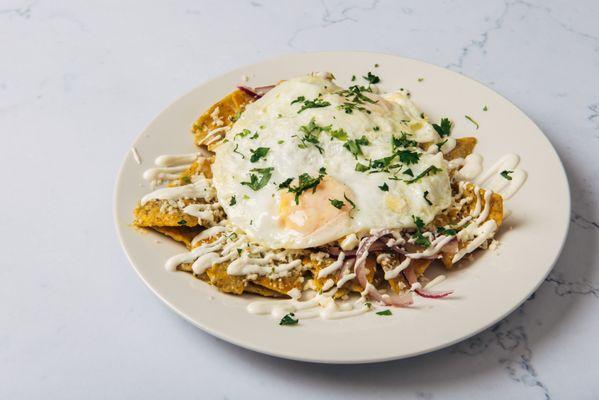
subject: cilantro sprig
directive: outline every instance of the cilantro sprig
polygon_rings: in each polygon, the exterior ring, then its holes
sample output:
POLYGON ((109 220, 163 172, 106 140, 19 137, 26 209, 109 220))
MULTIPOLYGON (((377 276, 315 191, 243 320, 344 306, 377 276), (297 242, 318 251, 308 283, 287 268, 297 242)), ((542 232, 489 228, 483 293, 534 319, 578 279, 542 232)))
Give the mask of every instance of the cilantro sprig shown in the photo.
POLYGON ((294 186, 290 184, 293 180, 289 181, 289 179, 282 183, 287 184, 283 187, 279 186, 281 188, 285 188, 291 193, 295 193, 295 203, 299 205, 299 199, 302 194, 306 191, 312 189, 313 193, 315 192, 317 187, 321 182, 323 178, 326 174, 326 170, 323 166, 319 171, 319 175, 315 177, 310 176, 308 173, 304 173, 299 176, 297 185, 294 186))
POLYGON ((250 150, 252 154, 250 158, 250 162, 254 163, 261 159, 261 158, 265 158, 268 153, 270 149, 266 147, 259 147, 256 149, 252 149, 250 150))
POLYGON ((411 235, 413 239, 415 244, 426 248, 430 247, 431 244, 429 239, 423 235, 422 229, 423 229, 425 225, 422 219, 413 215, 412 214, 412 218, 416 226, 416 232, 411 235))
POLYGON ((451 134, 452 125, 451 121, 447 118, 442 118, 439 124, 433 124, 433 127, 440 137, 444 137, 452 135, 451 134))
POLYGON ((257 191, 264 187, 269 181, 272 176, 272 171, 275 169, 271 167, 269 168, 256 168, 249 170, 256 173, 250 173, 250 181, 241 182, 241 184, 250 187, 252 190, 257 191))
POLYGON ((299 319, 295 318, 295 314, 293 313, 289 313, 282 317, 282 318, 279 323, 279 325, 284 326, 296 325, 299 323, 299 319))

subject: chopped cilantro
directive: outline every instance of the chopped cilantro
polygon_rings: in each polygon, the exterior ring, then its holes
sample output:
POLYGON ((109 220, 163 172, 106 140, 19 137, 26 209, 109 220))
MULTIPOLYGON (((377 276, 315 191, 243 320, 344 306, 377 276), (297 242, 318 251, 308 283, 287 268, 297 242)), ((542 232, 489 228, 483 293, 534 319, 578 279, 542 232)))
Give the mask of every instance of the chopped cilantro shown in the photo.
POLYGON ((183 176, 181 179, 182 183, 186 184, 190 184, 191 182, 191 178, 188 176, 183 176))
POLYGON ((451 133, 452 123, 446 118, 442 118, 440 122, 440 124, 433 124, 433 127, 435 130, 439 135, 441 137, 449 136, 451 133))
POLYGON ((513 173, 513 171, 507 170, 503 170, 500 174, 501 176, 507 180, 512 180, 512 177, 509 175, 513 173))
POLYGON ((298 112, 298 114, 302 112, 307 109, 314 108, 319 108, 326 107, 330 105, 330 103, 319 98, 315 98, 314 100, 306 100, 304 96, 301 96, 291 102, 291 104, 298 103, 303 103, 303 104, 298 112))
POLYGON ((231 122, 235 122, 240 118, 242 111, 240 110, 233 116, 229 117, 229 119, 231 122))
POLYGON ((229 206, 235 206, 237 202, 236 197, 235 195, 231 197, 229 204, 229 206))
POLYGON ((261 177, 259 177, 255 174, 250 174, 250 181, 246 182, 241 182, 241 184, 249 187, 253 190, 256 191, 264 187, 269 181, 272 175, 274 168, 255 168, 250 171, 255 172, 261 177))
POLYGON ((408 184, 411 184, 417 181, 426 176, 427 176, 438 173, 438 172, 442 171, 442 169, 435 167, 437 166, 432 165, 427 168, 424 171, 414 178, 405 182, 408 184))
POLYGON ((403 170, 403 174, 413 177, 414 175, 413 176, 413 171, 410 168, 406 169, 404 172, 403 170))
POLYGON ((234 137, 235 140, 237 137, 241 137, 242 138, 251 134, 251 131, 248 129, 243 129, 242 132, 237 133, 234 137))
POLYGON ((477 121, 476 121, 471 117, 469 115, 465 115, 465 118, 471 122, 475 125, 477 130, 479 129, 479 125, 477 121))
POLYGON ((356 159, 358 155, 363 155, 362 151, 361 146, 365 146, 371 144, 365 136, 361 136, 363 137, 353 140, 348 140, 344 145, 345 148, 353 154, 356 159))
POLYGON ((344 199, 350 204, 353 209, 357 208, 356 207, 355 203, 350 199, 349 199, 345 193, 344 194, 344 199))
POLYGON ((257 139, 259 136, 260 135, 256 132, 255 131, 254 135, 251 136, 250 139, 253 140, 257 139))
POLYGON ((372 303, 368 302, 365 302, 364 305, 368 308, 370 309, 372 307, 372 303))
POLYGON ((304 96, 300 96, 298 97, 290 103, 292 105, 296 103, 301 103, 305 101, 305 97, 304 96))
POLYGON ((351 80, 353 83, 356 79, 356 76, 354 75, 352 75, 351 80))
POLYGON ((187 224, 186 220, 182 219, 178 221, 177 224, 180 225, 185 225, 187 224))
POLYGON ((392 313, 390 309, 387 309, 382 311, 376 312, 377 315, 384 316, 388 316, 392 315, 392 313))
POLYGON ((371 168, 367 165, 365 165, 358 162, 355 167, 355 171, 360 172, 365 172, 369 170, 371 168))
POLYGON ((486 105, 483 107, 483 111, 488 111, 488 107, 486 105))
POLYGON ((331 137, 342 141, 346 141, 347 139, 347 132, 340 128, 341 129, 336 130, 332 129, 327 130, 331 137))
POLYGON ((283 144, 284 142, 284 140, 280 140, 276 142, 279 144, 283 144))
POLYGON ((401 150, 396 154, 398 154, 400 161, 405 164, 414 164, 418 162, 420 158, 420 154, 416 152, 408 150, 401 150))
POLYGON ((404 132, 402 132, 402 136, 398 138, 398 137, 393 136, 392 139, 392 144, 394 151, 398 149, 399 148, 404 148, 415 147, 419 144, 415 141, 411 140, 407 138, 408 134, 404 132))
POLYGON ((336 199, 329 199, 331 205, 338 209, 341 209, 344 205, 345 204, 343 201, 336 199))
POLYGON ((420 217, 417 217, 413 215, 412 214, 412 218, 415 224, 417 229, 420 230, 421 230, 425 225, 423 221, 420 217))
POLYGON ((282 326, 290 325, 294 325, 298 324, 299 320, 300 319, 295 318, 295 314, 293 313, 288 313, 280 320, 279 325, 284 325, 282 326))
POLYGON ((376 62, 374 65, 375 68, 378 68, 379 66, 378 62, 377 64, 376 62))
POLYGON ((259 147, 256 149, 251 149, 252 154, 249 160, 253 163, 257 162, 260 158, 265 158, 269 151, 269 148, 265 147, 259 147))
POLYGON ((370 72, 369 71, 367 75, 362 77, 364 79, 370 83, 371 84, 376 84, 380 82, 380 78, 370 72))
POLYGON ((293 178, 289 178, 278 185, 279 189, 288 188, 290 184, 293 180, 293 178))
POLYGON ((438 227, 436 228, 438 233, 441 234, 449 236, 452 236, 457 234, 457 231, 454 229, 447 229, 443 227, 438 227))
POLYGON ((286 187, 288 191, 295 194, 295 203, 299 205, 299 198, 306 190, 312 189, 314 194, 317 187, 326 173, 326 169, 321 168, 317 177, 313 177, 306 173, 301 174, 298 178, 298 182, 297 186, 291 186, 290 184, 286 187))
POLYGON ((433 204, 428 198, 429 193, 428 191, 424 191, 423 197, 425 201, 426 201, 429 206, 432 206, 433 204))
POLYGON ((423 229, 425 225, 422 219, 413 215, 412 214, 412 218, 416 226, 416 231, 412 236, 413 239, 415 244, 423 247, 426 248, 430 247, 430 241, 423 235, 422 230, 423 229))
POLYGON ((245 157, 242 153, 238 151, 239 144, 237 142, 235 146, 235 147, 233 151, 233 152, 238 154, 241 155, 242 158, 245 159, 245 157))
POLYGON ((425 79, 421 77, 421 78, 416 79, 418 80, 416 81, 421 82, 425 79))
POLYGON ((385 192, 389 191, 389 187, 387 183, 386 182, 384 183, 382 184, 384 185, 378 186, 381 191, 385 191, 385 192))

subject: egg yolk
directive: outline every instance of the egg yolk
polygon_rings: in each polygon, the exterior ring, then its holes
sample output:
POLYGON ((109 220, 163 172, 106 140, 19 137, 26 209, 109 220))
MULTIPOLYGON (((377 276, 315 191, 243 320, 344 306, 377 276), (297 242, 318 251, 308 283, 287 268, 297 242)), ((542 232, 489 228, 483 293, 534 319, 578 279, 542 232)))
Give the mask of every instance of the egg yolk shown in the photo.
POLYGON ((302 193, 297 204, 295 201, 295 194, 287 192, 281 194, 279 206, 279 221, 284 228, 293 230, 305 235, 309 235, 327 227, 328 226, 335 225, 349 218, 349 214, 353 207, 346 198, 352 199, 353 194, 348 187, 330 177, 326 176, 314 190, 310 189, 302 193))

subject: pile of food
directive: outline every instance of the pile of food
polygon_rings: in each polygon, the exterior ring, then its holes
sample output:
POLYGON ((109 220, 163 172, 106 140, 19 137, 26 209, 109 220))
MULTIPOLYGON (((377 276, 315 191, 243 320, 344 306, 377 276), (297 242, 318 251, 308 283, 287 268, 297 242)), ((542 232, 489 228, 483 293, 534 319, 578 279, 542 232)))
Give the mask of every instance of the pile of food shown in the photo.
MULTIPOLYGON (((369 310, 373 305, 406 306, 412 303, 412 295, 439 298, 451 293, 427 290, 421 282, 428 267, 437 260, 449 269, 476 249, 488 247, 503 219, 503 197, 474 183, 483 170, 479 158, 472 154, 477 139, 471 137, 453 138, 451 122, 446 117, 434 124, 414 106, 406 89, 379 95, 376 85, 380 78, 371 73, 353 80, 349 88, 338 87, 332 74, 318 73, 283 81, 274 86, 255 88, 239 87, 207 110, 192 126, 197 154, 162 156, 156 160, 157 167, 146 172, 145 176, 161 187, 143 197, 134 211, 136 226, 152 229, 186 245, 189 250, 166 261, 167 270, 184 271, 231 294, 251 293, 271 297, 291 298, 281 312, 302 310, 305 303, 324 309, 339 309, 347 313, 369 310), (349 299, 352 292, 359 296, 351 306, 336 306, 335 299, 349 299), (302 295, 309 290, 312 294, 308 299, 302 295)), ((505 180, 512 171, 501 171, 505 180)))

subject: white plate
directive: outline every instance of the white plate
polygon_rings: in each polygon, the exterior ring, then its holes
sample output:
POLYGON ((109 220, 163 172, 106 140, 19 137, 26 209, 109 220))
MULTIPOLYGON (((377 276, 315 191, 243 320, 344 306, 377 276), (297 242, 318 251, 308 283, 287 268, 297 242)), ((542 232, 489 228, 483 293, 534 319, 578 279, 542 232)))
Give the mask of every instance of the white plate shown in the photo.
POLYGON ((564 243, 569 222, 570 206, 569 190, 563 166, 549 141, 528 117, 506 99, 481 84, 454 72, 422 62, 390 55, 349 52, 334 52, 290 55, 235 70, 199 86, 167 107, 137 138, 134 145, 142 158, 141 166, 128 154, 120 171, 115 190, 115 218, 121 242, 133 266, 143 280, 166 304, 198 327, 222 339, 249 349, 286 358, 316 362, 343 363, 363 363, 403 358, 436 350, 472 336, 503 318, 517 307, 539 286, 554 264, 564 243), (455 293, 451 298, 436 300, 417 298, 414 307, 407 309, 395 309, 392 316, 382 317, 372 313, 341 320, 306 320, 293 327, 281 327, 272 317, 248 314, 245 308, 251 297, 238 297, 220 293, 214 288, 184 273, 169 273, 162 267, 168 257, 184 249, 154 233, 141 233, 130 226, 133 209, 138 199, 150 190, 141 175, 159 154, 195 151, 189 128, 198 115, 236 86, 244 74, 251 77, 249 84, 257 87, 313 71, 331 71, 342 85, 348 84, 352 74, 362 75, 371 70, 382 78, 381 89, 390 90, 402 87, 410 90, 415 103, 435 121, 446 115, 455 122, 454 136, 475 136, 480 140, 476 151, 484 156, 487 166, 506 153, 518 153, 522 159, 521 167, 528 172, 528 181, 518 194, 505 204, 513 213, 506 221, 498 235, 501 244, 498 250, 481 252, 472 262, 465 261, 460 269, 449 273, 442 287, 454 289, 455 293), (480 123, 479 131, 463 117, 466 113, 480 123))

